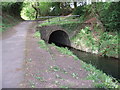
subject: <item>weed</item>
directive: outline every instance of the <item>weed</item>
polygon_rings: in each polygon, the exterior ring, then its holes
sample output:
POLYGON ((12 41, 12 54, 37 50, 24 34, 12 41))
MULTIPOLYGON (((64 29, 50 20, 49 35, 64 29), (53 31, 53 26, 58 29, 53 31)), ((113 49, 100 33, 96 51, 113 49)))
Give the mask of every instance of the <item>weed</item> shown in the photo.
POLYGON ((58 88, 70 88, 67 86, 61 86, 58 88))
MULTIPOLYGON (((119 86, 118 87, 118 82, 116 79, 115 82, 111 81, 115 78, 106 75, 106 74, 92 66, 91 64, 87 64, 82 61, 81 60, 83 68, 90 72, 90 73, 87 78, 87 79, 95 81, 94 82, 95 87, 101 88, 99 87, 106 88, 118 88, 119 86)), ((70 55, 76 57, 71 51, 66 48, 62 48, 55 46, 58 50, 59 51, 64 54, 70 55)), ((76 78, 77 80, 78 78, 76 73, 72 73, 72 76, 76 78)))
POLYGON ((40 38, 40 36, 41 36, 39 31, 35 32, 33 36, 36 38, 40 38))
POLYGON ((35 83, 34 83, 30 81, 29 81, 31 88, 35 88, 35 83))
POLYGON ((7 14, 3 16, 0 15, 0 32, 4 32, 5 31, 9 28, 13 27, 14 25, 19 24, 17 23, 21 21, 20 20, 14 17, 9 15, 10 14, 7 14), (12 18, 12 22, 11 20, 12 18), (6 17, 7 17, 7 18, 6 19, 6 17))
POLYGON ((44 40, 41 40, 37 43, 41 46, 39 47, 42 48, 46 50, 48 50, 48 48, 44 40))
POLYGON ((42 77, 37 76, 33 76, 34 78, 41 81, 41 82, 45 82, 45 79, 42 77))
POLYGON ((90 64, 86 64, 85 62, 81 61, 82 63, 83 68, 87 70, 87 71, 91 71, 90 72, 88 75, 87 79, 89 80, 93 80, 94 82, 95 87, 100 88, 118 88, 118 81, 116 80, 112 77, 108 76, 104 73, 101 71, 97 69, 93 66, 90 64), (114 80, 116 82, 113 82, 113 78, 114 80))
POLYGON ((27 60, 30 62, 33 60, 31 58, 27 60))
POLYGON ((57 74, 56 74, 56 78, 63 79, 57 74))
POLYGON ((68 72, 64 69, 60 71, 64 72, 63 73, 67 74, 68 72))
POLYGON ((55 82, 56 85, 60 85, 60 82, 56 81, 55 82))
POLYGON ((72 76, 77 79, 78 79, 78 74, 76 73, 72 73, 72 76))
POLYGON ((54 25, 58 25, 62 24, 60 25, 65 24, 75 23, 79 23, 82 22, 78 19, 68 18, 63 17, 58 17, 50 19, 50 21, 49 23, 47 19, 44 23, 43 23, 38 26, 43 26, 54 25), (60 22, 59 19, 59 18, 60 18, 60 22), (77 21, 76 22, 76 20, 77 20, 77 21))
POLYGON ((67 47, 65 48, 56 46, 55 44, 52 44, 52 46, 55 46, 59 52, 62 52, 60 53, 65 54, 71 56, 76 60, 79 60, 79 58, 72 53, 67 47))
POLYGON ((50 66, 49 70, 53 71, 57 72, 55 71, 60 71, 60 68, 57 66, 50 66))

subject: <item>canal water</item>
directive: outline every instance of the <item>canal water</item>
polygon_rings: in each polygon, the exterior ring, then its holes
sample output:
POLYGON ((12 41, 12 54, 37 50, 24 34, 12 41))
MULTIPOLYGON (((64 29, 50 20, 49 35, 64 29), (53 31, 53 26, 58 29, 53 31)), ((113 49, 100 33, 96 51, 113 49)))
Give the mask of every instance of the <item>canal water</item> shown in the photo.
POLYGON ((117 79, 118 80, 120 80, 120 60, 115 58, 111 58, 99 56, 100 55, 93 54, 78 50, 74 49, 75 48, 70 48, 71 51, 81 60, 89 64, 91 64, 97 68, 98 69, 102 71, 108 75, 113 77, 117 79))

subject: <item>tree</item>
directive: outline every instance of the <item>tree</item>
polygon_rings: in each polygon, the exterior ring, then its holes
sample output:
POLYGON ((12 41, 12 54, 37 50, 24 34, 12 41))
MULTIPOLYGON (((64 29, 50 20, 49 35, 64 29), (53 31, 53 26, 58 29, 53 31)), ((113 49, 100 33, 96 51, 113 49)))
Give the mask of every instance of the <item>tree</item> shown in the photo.
POLYGON ((74 2, 74 8, 78 7, 77 6, 77 2, 74 2))
POLYGON ((37 19, 40 14, 39 2, 34 2, 32 5, 32 6, 36 12, 35 18, 37 19))

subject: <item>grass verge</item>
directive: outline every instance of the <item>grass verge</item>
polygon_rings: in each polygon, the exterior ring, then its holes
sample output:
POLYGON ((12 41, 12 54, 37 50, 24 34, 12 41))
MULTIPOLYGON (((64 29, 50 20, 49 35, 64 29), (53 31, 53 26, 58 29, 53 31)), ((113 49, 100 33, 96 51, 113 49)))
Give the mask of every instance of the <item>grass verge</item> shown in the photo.
POLYGON ((17 24, 21 21, 23 20, 18 19, 20 18, 14 17, 12 16, 7 13, 5 13, 1 16, 0 17, 0 21, 1 19, 0 25, 1 29, 0 27, 0 32, 4 32, 5 31, 11 27, 15 26, 17 24))
MULTIPOLYGON (((119 84, 118 86, 118 81, 114 78, 107 75, 101 71, 99 70, 95 67, 90 64, 84 63, 86 62, 81 61, 82 64, 81 64, 84 69, 89 72, 90 72, 88 76, 85 78, 88 80, 92 80, 95 82, 93 83, 96 88, 102 88, 109 89, 107 88, 111 89, 116 88, 120 88, 119 84)), ((73 56, 75 60, 79 60, 79 58, 75 55, 67 48, 59 47, 54 44, 52 44, 50 45, 56 47, 57 50, 63 54, 71 56, 73 56)), ((43 48, 47 49, 48 48, 46 44, 43 40, 40 40, 39 43, 41 48, 43 48)), ((38 38, 39 36, 40 38, 40 33, 38 32, 36 32, 34 36, 38 38)))
MULTIPOLYGON (((46 50, 48 50, 48 48, 44 40, 40 39, 38 42, 38 43, 40 46, 40 48, 42 48, 46 50)), ((33 37, 38 38, 42 37, 41 36, 39 32, 40 31, 38 31, 34 33, 33 37)))
MULTIPOLYGON (((119 84, 118 86, 118 81, 114 78, 107 75, 101 71, 99 70, 95 67, 90 64, 84 63, 86 62, 80 61, 83 63, 81 64, 84 69, 89 72, 90 72, 88 76, 85 78, 88 80, 92 80, 95 82, 93 83, 96 88, 103 88, 107 89, 110 88, 108 89, 115 88, 120 88, 119 84)), ((70 55, 68 56, 73 56, 75 60, 79 60, 79 58, 73 54, 70 50, 67 49, 69 48, 64 48, 58 47, 53 44, 53 46, 55 46, 58 50, 59 51, 63 54, 70 55)))
POLYGON ((119 84, 118 86, 118 81, 114 78, 107 75, 101 71, 97 69, 95 68, 97 67, 95 67, 90 64, 84 63, 86 62, 80 61, 83 63, 81 64, 82 66, 85 70, 90 72, 86 79, 89 80, 93 80, 94 82, 94 86, 97 88, 106 88, 104 89, 111 88, 120 88, 119 84))
POLYGON ((57 17, 55 18, 49 19, 49 21, 47 20, 41 24, 39 24, 39 26, 43 26, 56 25, 68 24, 73 23, 80 23, 81 22, 79 18, 75 18, 75 19, 72 17, 57 17))
POLYGON ((52 44, 52 46, 55 46, 59 52, 61 52, 63 54, 69 55, 70 56, 74 56, 72 57, 76 60, 79 60, 79 58, 72 53, 67 47, 65 48, 56 46, 55 44, 52 44))

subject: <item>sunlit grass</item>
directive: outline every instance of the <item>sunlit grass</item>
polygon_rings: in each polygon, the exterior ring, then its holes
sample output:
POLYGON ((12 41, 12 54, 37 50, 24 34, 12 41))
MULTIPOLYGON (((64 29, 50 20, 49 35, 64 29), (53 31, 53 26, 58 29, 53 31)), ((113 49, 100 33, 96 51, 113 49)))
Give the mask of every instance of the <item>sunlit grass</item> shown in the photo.
POLYGON ((41 36, 39 31, 35 32, 33 36, 36 38, 40 38, 40 36, 41 36))
POLYGON ((43 26, 52 25, 58 25, 65 24, 76 23, 80 23, 80 22, 79 18, 74 19, 71 17, 57 17, 55 18, 49 19, 49 21, 47 20, 41 24, 39 24, 39 26, 43 26))
POLYGON ((67 47, 65 48, 56 46, 55 44, 52 44, 52 46, 55 46, 57 50, 63 54, 71 56, 74 56, 72 57, 76 60, 79 60, 79 58, 72 53, 67 47))
POLYGON ((2 17, 1 15, 0 17, 0 21, 1 19, 0 24, 0 32, 6 31, 8 29, 19 23, 21 21, 19 19, 12 16, 8 14, 4 14, 6 15, 2 17))
MULTIPOLYGON (((107 75, 95 67, 90 64, 84 63, 86 62, 81 61, 82 64, 81 64, 84 69, 89 72, 88 76, 85 78, 88 80, 92 80, 95 82, 93 83, 96 88, 119 88, 120 86, 118 85, 118 81, 114 78, 110 76, 107 75)), ((70 55, 68 56, 73 56, 75 60, 79 60, 80 59, 69 50, 67 49, 69 48, 63 48, 56 46, 54 45, 56 44, 52 44, 52 46, 55 46, 59 52, 61 52, 63 54, 70 55)), ((75 77, 76 77, 76 74, 73 73, 72 75, 75 77)))
MULTIPOLYGON (((114 78, 110 76, 107 75, 95 67, 90 64, 84 63, 86 62, 81 61, 82 64, 81 64, 84 69, 89 72, 88 76, 85 78, 88 80, 93 80, 94 81, 93 84, 96 88, 107 88, 105 89, 110 88, 119 88, 120 86, 118 85, 118 81, 114 78)), ((53 46, 61 53, 66 55, 73 56, 75 60, 79 60, 79 58, 75 55, 67 48, 59 47, 54 44, 51 44, 51 46, 53 46)), ((48 49, 48 47, 45 42, 44 40, 40 40, 39 43, 41 48, 48 49)), ((53 71, 57 71, 61 70, 57 67, 52 68, 53 71)), ((37 37, 39 37, 40 36, 38 32, 36 32, 35 35, 37 37)), ((77 74, 73 73, 72 72, 72 76, 75 77, 77 76, 77 74)))
POLYGON ((93 80, 94 82, 94 86, 97 88, 118 88, 119 86, 118 85, 118 81, 114 78, 107 75, 101 71, 97 69, 95 68, 97 67, 95 67, 90 64, 84 63, 86 62, 80 61, 83 63, 81 64, 82 66, 85 70, 90 72, 87 77, 88 80, 93 80))

